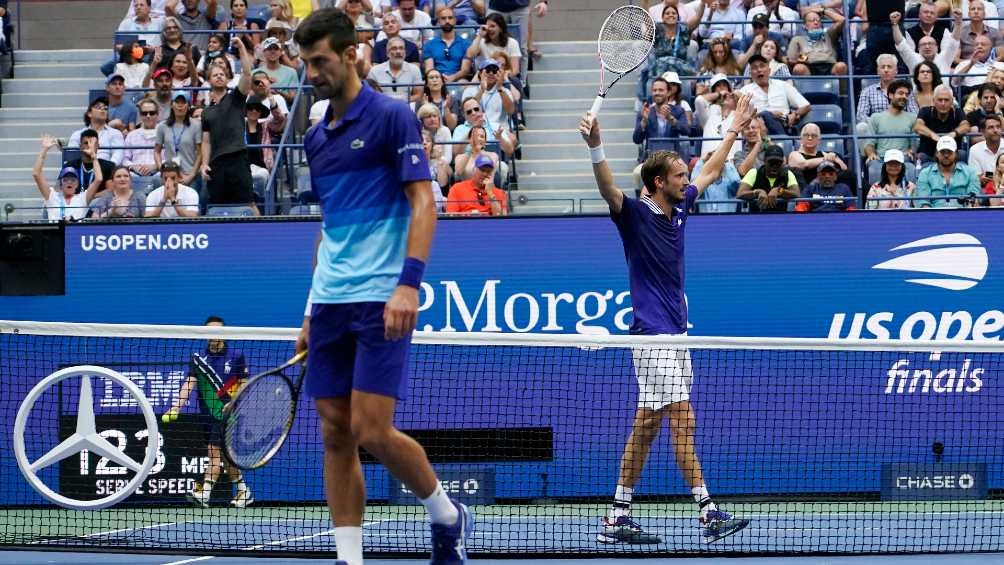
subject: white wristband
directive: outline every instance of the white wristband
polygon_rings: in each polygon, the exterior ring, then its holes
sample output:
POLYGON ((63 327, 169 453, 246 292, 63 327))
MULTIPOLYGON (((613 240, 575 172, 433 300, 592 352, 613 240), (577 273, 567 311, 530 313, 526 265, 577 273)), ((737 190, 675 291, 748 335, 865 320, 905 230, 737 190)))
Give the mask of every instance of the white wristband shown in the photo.
POLYGON ((598 164, 604 162, 606 159, 603 146, 602 144, 598 146, 589 149, 591 159, 593 164, 598 164))
POLYGON ((310 295, 308 291, 308 296, 305 307, 304 316, 304 317, 308 317, 311 315, 312 307, 312 301, 310 295))

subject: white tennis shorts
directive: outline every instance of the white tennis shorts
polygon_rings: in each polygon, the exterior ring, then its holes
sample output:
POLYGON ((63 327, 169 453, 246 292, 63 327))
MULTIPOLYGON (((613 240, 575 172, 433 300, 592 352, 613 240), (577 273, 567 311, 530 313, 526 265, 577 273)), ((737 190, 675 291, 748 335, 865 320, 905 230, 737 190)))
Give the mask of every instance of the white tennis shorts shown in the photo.
POLYGON ((632 355, 639 387, 639 407, 658 410, 672 403, 689 400, 693 378, 692 361, 687 348, 673 349, 632 348, 632 355))

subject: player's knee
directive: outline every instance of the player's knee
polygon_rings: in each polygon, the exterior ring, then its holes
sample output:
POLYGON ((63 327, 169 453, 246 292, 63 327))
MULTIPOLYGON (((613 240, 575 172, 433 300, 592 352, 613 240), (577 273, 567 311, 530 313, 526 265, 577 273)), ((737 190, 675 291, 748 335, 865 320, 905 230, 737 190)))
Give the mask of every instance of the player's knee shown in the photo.
POLYGON ((349 423, 345 419, 339 418, 321 418, 321 433, 324 444, 326 450, 336 450, 355 449, 355 444, 349 423))
POLYGON ((663 415, 661 411, 653 410, 645 410, 636 414, 635 423, 635 433, 647 437, 657 435, 661 426, 663 415))
POLYGON ((696 428, 696 420, 693 411, 689 402, 679 402, 671 405, 669 414, 671 427, 677 430, 692 430, 696 428))
POLYGON ((351 426, 351 436, 356 443, 371 452, 386 443, 388 437, 393 430, 393 428, 381 422, 362 416, 353 415, 351 426))

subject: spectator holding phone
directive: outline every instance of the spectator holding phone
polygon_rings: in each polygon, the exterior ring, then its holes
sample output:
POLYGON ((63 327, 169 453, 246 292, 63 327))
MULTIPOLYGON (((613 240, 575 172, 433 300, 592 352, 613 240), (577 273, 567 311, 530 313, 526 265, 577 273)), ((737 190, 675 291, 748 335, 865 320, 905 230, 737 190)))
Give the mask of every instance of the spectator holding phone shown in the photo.
POLYGON ((467 49, 466 57, 474 61, 478 67, 482 60, 488 59, 497 51, 501 50, 506 52, 510 60, 510 66, 509 71, 514 75, 519 75, 521 55, 519 43, 509 35, 507 24, 504 18, 499 13, 491 13, 486 17, 486 22, 479 30, 475 38, 467 49))

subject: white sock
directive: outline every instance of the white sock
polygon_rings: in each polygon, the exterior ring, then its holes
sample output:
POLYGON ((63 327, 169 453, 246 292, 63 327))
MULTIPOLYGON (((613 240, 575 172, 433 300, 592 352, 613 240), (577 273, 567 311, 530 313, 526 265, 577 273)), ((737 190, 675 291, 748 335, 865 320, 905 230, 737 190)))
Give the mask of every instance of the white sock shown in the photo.
POLYGON ((336 544, 337 558, 345 561, 350 565, 363 565, 362 548, 362 527, 335 527, 334 532, 336 544))
POLYGON ((702 485, 692 488, 692 494, 700 509, 702 517, 706 516, 707 513, 711 511, 717 510, 716 504, 712 501, 706 485, 702 484, 702 485))
POLYGON ((452 525, 456 523, 459 518, 459 513, 457 508, 443 490, 441 485, 437 484, 436 488, 432 494, 427 498, 420 501, 428 512, 433 523, 443 525, 452 525))
POLYGON ((626 487, 622 485, 617 485, 615 492, 614 501, 610 509, 608 516, 611 522, 622 516, 629 516, 631 511, 631 503, 633 495, 633 488, 626 487))

